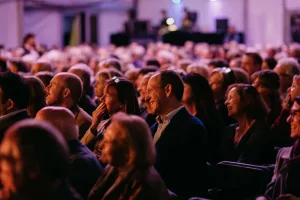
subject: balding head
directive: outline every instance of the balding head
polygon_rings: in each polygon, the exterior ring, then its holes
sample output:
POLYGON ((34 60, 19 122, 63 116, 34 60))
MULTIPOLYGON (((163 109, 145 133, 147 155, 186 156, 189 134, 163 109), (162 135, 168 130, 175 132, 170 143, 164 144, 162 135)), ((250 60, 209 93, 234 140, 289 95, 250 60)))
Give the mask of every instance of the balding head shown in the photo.
POLYGON ((34 75, 39 72, 47 71, 49 72, 53 72, 53 68, 50 62, 42 60, 35 62, 32 67, 31 71, 33 75, 34 75))
POLYGON ((67 141, 70 140, 77 139, 78 137, 78 127, 74 116, 73 113, 69 110, 65 108, 61 107, 45 107, 38 112, 35 119, 40 120, 46 121, 53 125, 55 127, 61 132, 63 136, 67 141))

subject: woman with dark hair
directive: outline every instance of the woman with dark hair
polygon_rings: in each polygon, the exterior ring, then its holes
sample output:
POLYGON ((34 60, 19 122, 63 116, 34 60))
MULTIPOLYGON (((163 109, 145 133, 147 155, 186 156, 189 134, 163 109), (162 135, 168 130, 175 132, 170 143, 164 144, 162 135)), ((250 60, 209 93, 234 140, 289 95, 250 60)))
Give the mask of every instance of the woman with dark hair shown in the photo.
POLYGON ((46 106, 46 97, 45 90, 44 92, 45 87, 41 80, 33 76, 27 76, 26 78, 25 76, 25 81, 27 84, 29 88, 30 96, 29 95, 29 100, 27 108, 27 112, 30 117, 34 118, 37 112, 41 109, 46 106))
POLYGON ((217 154, 219 149, 223 131, 225 130, 225 125, 222 119, 217 111, 213 96, 213 93, 206 78, 198 74, 192 73, 186 75, 183 77, 184 85, 184 92, 182 100, 183 104, 189 112, 191 114, 195 116, 204 123, 207 131, 208 139, 210 146, 212 151, 213 161, 216 161, 217 154), (198 87, 201 86, 201 88, 198 87))
POLYGON ((81 140, 82 143, 88 146, 91 150, 95 150, 95 146, 99 141, 103 139, 103 134, 110 122, 110 117, 119 111, 124 112, 128 114, 139 115, 140 110, 137 98, 136 91, 132 83, 130 81, 120 78, 114 77, 107 82, 106 83, 104 89, 104 93, 100 100, 101 103, 93 113, 92 118, 92 124, 81 140), (106 120, 104 119, 105 115, 109 115, 109 119, 106 120))
POLYGON ((268 164, 273 163, 275 158, 273 141, 270 133, 270 129, 265 120, 268 110, 263 100, 255 87, 245 84, 234 84, 228 88, 226 104, 228 111, 228 115, 234 118, 239 123, 228 126, 226 130, 222 141, 220 154, 222 160, 261 165, 262 164, 268 164))
POLYGON ((235 121, 232 117, 228 116, 227 108, 224 104, 225 100, 225 94, 228 87, 236 82, 236 78, 234 72, 229 68, 224 67, 222 68, 217 68, 213 70, 210 76, 209 81, 210 86, 213 92, 217 110, 222 118, 225 124, 228 125, 235 123, 235 121))
POLYGON ((275 72, 271 70, 264 70, 256 72, 255 72, 251 77, 254 88, 255 87, 262 97, 267 106, 269 107, 270 111, 267 116, 266 120, 268 125, 271 126, 279 115, 280 115, 282 107, 281 108, 281 103, 282 103, 279 91, 280 85, 280 81, 279 77, 276 72, 275 72))
POLYGON ((78 195, 71 187, 68 182, 68 152, 65 140, 59 132, 59 131, 49 124, 41 121, 35 121, 30 119, 19 122, 10 127, 6 133, 0 147, 0 174, 1 184, 0 199, 21 200, 54 200, 72 200, 81 199, 78 195))

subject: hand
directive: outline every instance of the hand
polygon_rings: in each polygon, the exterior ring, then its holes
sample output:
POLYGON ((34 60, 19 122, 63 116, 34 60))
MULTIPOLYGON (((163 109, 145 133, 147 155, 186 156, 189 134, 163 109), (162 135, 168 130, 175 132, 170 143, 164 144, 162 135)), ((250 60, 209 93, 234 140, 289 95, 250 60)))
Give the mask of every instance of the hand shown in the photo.
POLYGON ((97 129, 98 126, 101 121, 102 121, 105 114, 107 110, 106 107, 106 105, 102 102, 96 109, 92 114, 92 123, 90 128, 93 129, 97 129))
POLYGON ((288 94, 284 100, 282 104, 282 107, 287 110, 290 110, 292 106, 291 95, 288 94))
POLYGON ((287 194, 279 196, 276 200, 300 200, 300 198, 294 196, 290 194, 287 194))

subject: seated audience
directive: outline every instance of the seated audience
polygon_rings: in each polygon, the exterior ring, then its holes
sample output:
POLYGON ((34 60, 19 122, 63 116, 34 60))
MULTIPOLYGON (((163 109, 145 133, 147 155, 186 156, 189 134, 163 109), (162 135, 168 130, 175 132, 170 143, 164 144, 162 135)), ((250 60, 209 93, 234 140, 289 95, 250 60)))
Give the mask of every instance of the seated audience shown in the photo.
POLYGON ((137 79, 135 84, 138 89, 140 87, 140 83, 144 75, 145 75, 151 72, 155 72, 159 70, 158 69, 154 67, 145 67, 139 70, 137 79))
POLYGON ((277 63, 277 62, 274 58, 270 57, 272 58, 268 58, 264 59, 264 60, 262 64, 262 69, 265 69, 263 70, 268 69, 272 70, 276 67, 277 63))
POLYGON ((139 69, 135 68, 131 68, 133 69, 130 69, 125 72, 125 76, 127 79, 128 80, 132 82, 136 89, 137 87, 136 82, 138 77, 139 69))
POLYGON ((19 60, 11 60, 10 62, 9 60, 9 65, 8 67, 9 71, 13 72, 14 73, 26 73, 30 71, 28 70, 26 65, 23 61, 19 60))
POLYGON ((90 194, 89 200, 108 199, 124 199, 145 200, 149 199, 162 200, 169 200, 167 187, 153 166, 155 161, 155 150, 153 146, 150 130, 145 122, 140 118, 136 116, 129 116, 123 113, 118 113, 112 117, 111 123, 107 128, 104 135, 101 159, 104 162, 109 164, 104 173, 99 179, 90 194))
POLYGON ((258 165, 265 164, 269 164, 274 162, 274 147, 272 137, 269 126, 266 124, 265 120, 268 110, 256 88, 250 85, 242 84, 234 84, 228 88, 227 100, 226 100, 225 104, 228 110, 228 115, 236 119, 238 123, 231 125, 226 129, 222 142, 220 151, 221 159, 227 161, 239 162, 258 165))
MULTIPOLYGON (((273 199, 277 199, 281 195, 287 194, 291 194, 296 197, 300 198, 300 186, 299 182, 300 176, 300 132, 300 97, 296 97, 289 116, 287 120, 291 127, 290 132, 290 137, 294 139, 295 141, 294 145, 290 147, 283 148, 278 152, 274 174, 270 184, 267 186, 267 190, 265 194, 265 198, 258 198, 262 200, 273 199)), ((285 199, 290 199, 289 197, 285 199)))
POLYGON ((110 122, 110 118, 107 119, 103 118, 107 115, 110 117, 114 114, 120 111, 124 112, 128 114, 132 114, 139 115, 139 107, 137 99, 136 92, 132 83, 124 79, 114 77, 105 84, 104 93, 100 100, 101 103, 93 113, 92 118, 92 123, 91 125, 81 140, 82 143, 88 146, 90 150, 95 151, 96 156, 98 152, 97 143, 103 139, 103 135, 106 129, 110 122))
POLYGON ((103 60, 105 61, 100 62, 98 68, 99 66, 99 71, 104 70, 102 69, 113 68, 121 72, 122 72, 122 68, 121 64, 119 60, 114 58, 110 58, 108 59, 103 60))
POLYGON ((280 115, 281 109, 281 99, 279 91, 280 84, 279 77, 276 73, 276 72, 269 70, 263 70, 254 73, 251 78, 252 78, 252 82, 254 87, 255 87, 262 97, 264 101, 270 110, 266 118, 267 124, 271 126, 279 115, 280 115))
POLYGON ((224 60, 220 59, 216 59, 212 60, 212 61, 208 63, 208 68, 209 66, 210 71, 212 71, 217 68, 229 67, 228 63, 224 60))
POLYGON ((25 119, 29 117, 26 111, 30 95, 28 86, 23 78, 17 74, 10 72, 1 72, 0 75, 0 141, 1 143, 5 131, 13 124, 18 121, 25 119))
POLYGON ((92 86, 91 87, 91 83, 90 78, 92 73, 87 65, 83 64, 77 64, 69 69, 68 72, 78 76, 82 82, 83 86, 82 96, 81 97, 78 103, 79 106, 86 112, 90 115, 92 115, 92 112, 96 109, 96 105, 88 94, 88 92, 92 86))
POLYGON ((210 75, 210 72, 208 66, 204 64, 197 63, 193 63, 189 65, 186 70, 187 73, 195 73, 200 75, 204 77, 208 80, 210 75))
POLYGON ((68 175, 68 154, 66 142, 64 140, 59 131, 49 124, 32 120, 25 120, 15 124, 8 129, 1 144, 0 149, 1 158, 0 167, 0 177, 2 185, 0 194, 2 199, 42 200, 80 200, 81 198, 69 184, 67 179, 68 175))
POLYGON ((195 196, 204 196, 207 192, 207 163, 208 159, 207 152, 207 140, 205 128, 201 121, 189 113, 181 104, 181 100, 183 95, 184 89, 183 83, 179 75, 175 72, 167 70, 156 74, 150 78, 147 87, 147 100, 149 104, 149 114, 153 114, 158 115, 156 123, 151 128, 154 138, 154 142, 157 154, 155 167, 170 190, 176 193, 180 198, 185 199, 195 196))
POLYGON ((250 84, 248 83, 250 83, 250 79, 249 76, 246 71, 240 68, 231 68, 232 72, 233 71, 236 78, 236 83, 250 84))
POLYGON ((293 78, 294 76, 299 74, 300 70, 298 62, 293 58, 284 58, 280 60, 279 59, 278 63, 274 69, 275 72, 279 75, 280 79, 280 88, 281 98, 284 99, 286 98, 288 88, 291 87, 293 80, 293 78))
POLYGON ((263 61, 261 57, 258 53, 248 52, 250 53, 245 53, 243 57, 242 58, 242 67, 248 74, 251 77, 252 74, 260 70, 261 70, 261 66, 263 61))
POLYGON ((230 68, 218 68, 214 70, 213 70, 210 76, 209 83, 214 95, 214 98, 216 105, 217 110, 222 118, 225 124, 228 125, 235 123, 235 121, 232 117, 228 116, 228 112, 226 107, 224 103, 225 101, 225 96, 227 88, 232 84, 233 84, 237 81, 233 72, 230 68))
POLYGON ((79 77, 75 75, 70 73, 63 72, 54 76, 50 83, 50 85, 45 88, 46 96, 46 102, 48 106, 59 106, 64 107, 70 109, 75 116, 76 121, 79 128, 79 138, 82 138, 85 133, 91 125, 92 119, 83 109, 78 106, 78 103, 82 94, 83 88, 82 83, 79 77))
POLYGON ((213 93, 211 89, 207 80, 203 76, 196 74, 188 74, 183 77, 184 85, 184 91, 182 99, 182 103, 189 112, 191 114, 196 117, 203 122, 207 132, 208 141, 210 148, 210 153, 212 157, 212 162, 218 161, 218 156, 221 140, 223 136, 223 132, 225 128, 225 125, 221 117, 217 111, 213 96, 213 93), (198 87, 201 85, 201 88, 198 87))
POLYGON ((41 109, 46 106, 46 95, 45 90, 44 92, 45 87, 41 80, 33 76, 27 76, 26 78, 25 76, 25 81, 29 88, 29 96, 28 105, 26 109, 29 116, 33 118, 35 117, 37 112, 41 109))
POLYGON ((74 116, 71 111, 65 108, 59 107, 46 107, 39 111, 35 119, 44 121, 48 122, 58 129, 67 142, 67 145, 69 149, 69 170, 68 170, 70 182, 76 191, 81 195, 83 199, 87 199, 89 193, 93 187, 97 180, 100 175, 102 174, 103 170, 98 160, 94 154, 84 145, 78 140, 78 127, 76 122, 74 116))

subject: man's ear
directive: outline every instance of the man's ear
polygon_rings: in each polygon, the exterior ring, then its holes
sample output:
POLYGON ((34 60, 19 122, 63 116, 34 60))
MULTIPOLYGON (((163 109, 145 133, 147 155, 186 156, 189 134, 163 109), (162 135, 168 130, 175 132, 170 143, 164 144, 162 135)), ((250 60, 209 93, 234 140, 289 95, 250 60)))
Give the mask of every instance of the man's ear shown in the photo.
POLYGON ((71 95, 70 89, 66 88, 65 90, 64 88, 63 97, 65 98, 71 95))
POLYGON ((168 98, 171 94, 172 92, 172 88, 173 89, 171 84, 167 84, 164 89, 165 89, 166 98, 167 96, 168 98))
POLYGON ((6 110, 8 111, 13 109, 14 107, 15 109, 15 102, 10 99, 8 99, 5 104, 6 106, 6 110))

